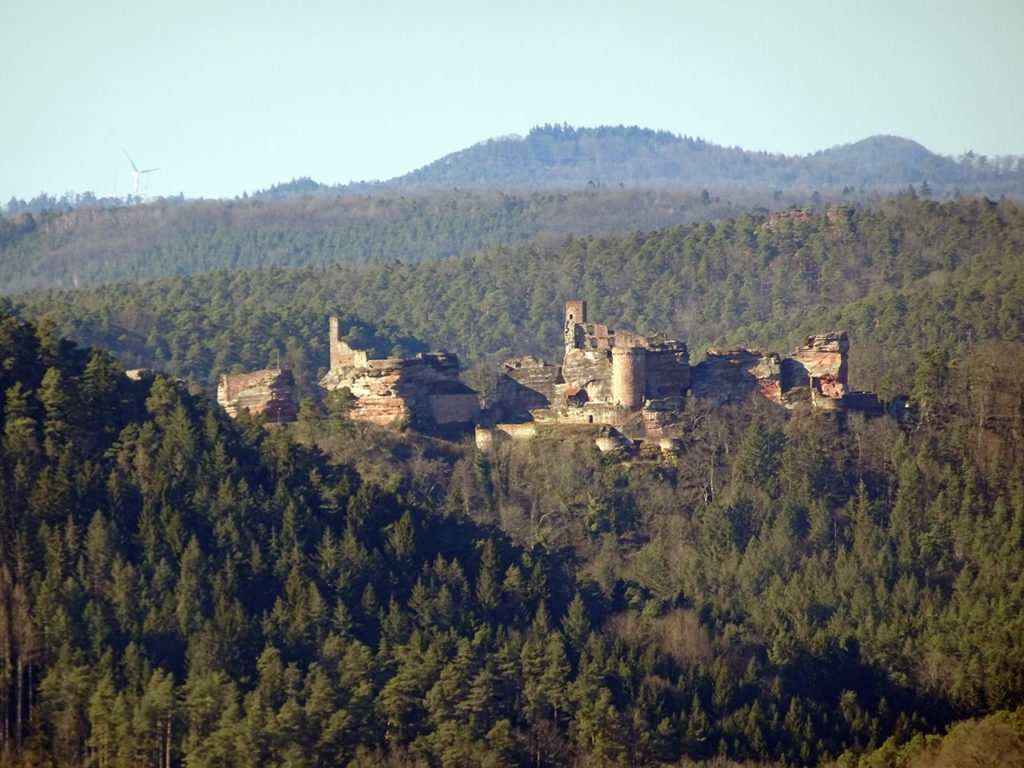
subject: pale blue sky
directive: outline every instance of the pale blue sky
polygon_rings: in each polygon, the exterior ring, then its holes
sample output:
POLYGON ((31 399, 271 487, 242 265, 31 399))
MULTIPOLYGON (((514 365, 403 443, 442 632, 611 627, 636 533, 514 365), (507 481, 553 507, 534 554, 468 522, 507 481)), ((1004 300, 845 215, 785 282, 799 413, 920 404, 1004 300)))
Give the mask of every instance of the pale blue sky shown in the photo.
POLYGON ((148 180, 148 194, 228 198, 305 175, 326 183, 392 178, 486 138, 528 132, 534 125, 565 122, 575 126, 638 125, 753 150, 805 154, 882 133, 909 137, 942 154, 1024 155, 1024 0, 854 0, 850 2, 738 0, 509 1, 313 0, 206 0, 0 0, 0 73, 4 105, 0 125, 0 201, 73 191, 125 195, 133 189, 123 146, 141 167, 160 167, 148 180))

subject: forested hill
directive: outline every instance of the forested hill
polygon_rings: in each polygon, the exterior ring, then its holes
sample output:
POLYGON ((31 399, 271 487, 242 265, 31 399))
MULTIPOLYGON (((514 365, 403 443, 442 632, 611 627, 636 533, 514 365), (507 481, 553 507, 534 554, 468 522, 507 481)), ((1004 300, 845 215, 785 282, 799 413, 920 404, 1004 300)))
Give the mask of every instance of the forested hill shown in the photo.
POLYGON ((957 193, 1024 198, 1024 170, 1018 157, 990 160, 970 153, 956 160, 934 154, 912 140, 889 136, 875 136, 853 143, 798 157, 721 146, 698 139, 634 127, 573 128, 568 126, 546 126, 533 129, 525 138, 517 136, 488 140, 440 159, 416 171, 388 182, 388 186, 403 187, 499 186, 534 187, 605 185, 742 187, 748 189, 873 190, 889 194, 913 185, 926 187, 939 197, 957 193))
POLYGON ((50 317, 60 332, 82 343, 112 349, 131 367, 154 367, 214 388, 219 373, 267 367, 278 359, 295 370, 301 386, 310 386, 327 367, 326 318, 337 313, 351 338, 382 352, 445 348, 459 353, 464 362, 491 373, 504 358, 533 353, 557 360, 561 344, 561 313, 566 299, 586 299, 596 321, 645 332, 664 331, 688 343, 695 361, 709 344, 751 346, 787 353, 809 333, 844 329, 852 336, 851 373, 855 386, 892 395, 908 391, 913 356, 937 343, 957 358, 988 341, 1024 342, 1024 208, 1015 203, 965 199, 942 203, 903 196, 869 208, 840 208, 827 213, 748 214, 714 224, 707 222, 647 232, 566 238, 540 245, 497 246, 469 256, 424 262, 227 272, 62 292, 42 292, 9 297, 5 306, 26 318, 50 317))
POLYGON ((267 266, 312 266, 400 261, 411 262, 468 254, 488 247, 579 235, 656 229, 733 217, 753 210, 776 211, 793 205, 820 208, 835 203, 870 205, 891 194, 909 194, 942 201, 968 195, 1024 200, 1024 175, 1019 158, 987 158, 969 154, 957 160, 936 155, 910 140, 879 136, 803 157, 788 157, 719 146, 700 140, 636 128, 577 129, 549 126, 532 130, 528 136, 485 141, 390 182, 330 187, 303 178, 236 201, 159 200, 147 204, 106 206, 90 196, 77 201, 10 202, 0 220, 0 295, 47 288, 71 288, 111 282, 267 266))
MULTIPOLYGON (((169 377, 128 378, 112 356, 62 342, 47 322, 34 327, 0 316, 0 765, 77 768, 265 766, 269 768, 463 766, 800 766, 924 768, 953 765, 1020 765, 1024 751, 1024 382, 992 376, 988 364, 957 366, 939 349, 917 357, 913 420, 782 412, 753 404, 714 410, 690 403, 684 451, 632 461, 597 452, 592 439, 543 435, 488 458, 462 445, 379 432, 304 402, 297 424, 277 430, 245 416, 234 421, 169 377)), ((994 360, 1019 374, 1024 353, 1008 344, 994 360)))
POLYGON ((269 200, 169 202, 118 208, 79 207, 68 210, 0 216, 0 295, 45 288, 69 288, 127 280, 150 280, 169 275, 275 266, 289 267, 400 261, 410 263, 471 253, 496 245, 511 245, 529 240, 560 239, 566 235, 655 229, 736 215, 761 206, 772 209, 809 203, 812 193, 730 192, 719 195, 700 188, 628 189, 617 188, 542 192, 454 191, 382 192, 371 195, 337 195, 269 200))

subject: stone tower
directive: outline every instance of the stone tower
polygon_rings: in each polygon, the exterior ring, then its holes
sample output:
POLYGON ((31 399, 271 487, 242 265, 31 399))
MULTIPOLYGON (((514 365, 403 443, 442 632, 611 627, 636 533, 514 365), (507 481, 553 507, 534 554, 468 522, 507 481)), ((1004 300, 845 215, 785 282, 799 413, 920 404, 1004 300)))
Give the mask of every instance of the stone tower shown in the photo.
POLYGON ((584 324, 587 320, 586 314, 587 312, 587 306, 586 301, 567 301, 565 307, 566 323, 572 322, 584 324))
POLYGON ((584 333, 583 324, 587 323, 587 308, 586 301, 567 301, 565 307, 564 341, 566 350, 582 348, 584 333))
POLYGON ((632 410, 636 410, 643 406, 644 402, 646 379, 646 350, 642 347, 612 347, 612 397, 614 404, 626 407, 632 410))

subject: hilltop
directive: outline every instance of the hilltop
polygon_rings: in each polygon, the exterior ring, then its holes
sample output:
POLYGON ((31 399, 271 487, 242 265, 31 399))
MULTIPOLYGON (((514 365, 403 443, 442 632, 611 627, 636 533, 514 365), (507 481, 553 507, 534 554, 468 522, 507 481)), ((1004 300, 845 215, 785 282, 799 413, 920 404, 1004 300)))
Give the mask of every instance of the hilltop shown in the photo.
POLYGON ((698 186, 778 189, 867 190, 890 193, 906 189, 910 185, 927 185, 935 195, 970 194, 1022 196, 1024 185, 1019 158, 1007 158, 994 163, 970 154, 956 160, 934 154, 916 142, 895 136, 875 136, 801 157, 724 147, 701 139, 635 127, 575 128, 555 125, 535 128, 525 137, 515 136, 489 140, 449 155, 386 184, 390 187, 508 186, 534 188, 597 185, 662 186, 698 186))

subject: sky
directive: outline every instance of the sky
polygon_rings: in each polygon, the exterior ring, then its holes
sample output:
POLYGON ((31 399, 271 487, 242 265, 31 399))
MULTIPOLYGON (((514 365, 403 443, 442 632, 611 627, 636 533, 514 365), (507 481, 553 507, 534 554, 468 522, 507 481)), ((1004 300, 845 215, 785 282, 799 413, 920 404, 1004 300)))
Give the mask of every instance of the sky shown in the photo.
POLYGON ((584 127, 636 125, 750 150, 802 155, 883 133, 909 138, 940 154, 1024 155, 1024 0, 852 0, 848 2, 737 0, 562 0, 495 2, 484 0, 164 0, 0 0, 0 201, 83 192, 124 197, 134 191, 127 151, 139 168, 159 168, 141 177, 140 192, 150 197, 231 198, 305 176, 327 184, 394 178, 482 140, 516 134, 547 123, 584 127))

